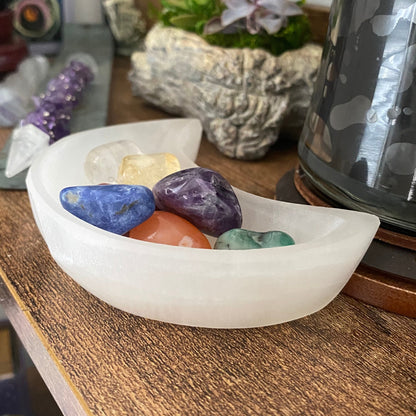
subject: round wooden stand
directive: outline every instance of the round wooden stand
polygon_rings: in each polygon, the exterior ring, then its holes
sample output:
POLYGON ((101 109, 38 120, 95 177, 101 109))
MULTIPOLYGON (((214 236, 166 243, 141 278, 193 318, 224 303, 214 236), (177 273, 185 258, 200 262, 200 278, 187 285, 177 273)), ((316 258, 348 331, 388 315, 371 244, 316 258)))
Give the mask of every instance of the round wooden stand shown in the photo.
MULTIPOLYGON (((411 317, 416 319, 416 275, 409 277, 405 273, 393 272, 375 264, 368 265, 363 261, 356 270, 342 292, 350 296, 388 311, 411 317)), ((289 177, 281 179, 286 181, 276 187, 276 198, 306 203, 311 205, 332 207, 332 205, 311 186, 299 166, 289 177), (289 198, 280 198, 281 190, 289 186, 290 178, 298 195, 294 195, 294 190, 282 192, 289 198)), ((380 227, 370 248, 374 245, 382 245, 384 252, 389 249, 397 251, 409 262, 416 262, 416 238, 380 227)))

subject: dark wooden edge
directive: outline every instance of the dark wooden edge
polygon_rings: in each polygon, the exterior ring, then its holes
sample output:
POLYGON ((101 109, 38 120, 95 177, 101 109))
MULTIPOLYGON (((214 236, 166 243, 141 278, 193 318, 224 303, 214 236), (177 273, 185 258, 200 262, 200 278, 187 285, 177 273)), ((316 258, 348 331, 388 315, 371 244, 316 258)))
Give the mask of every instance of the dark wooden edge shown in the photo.
POLYGON ((303 8, 305 14, 307 15, 310 22, 312 35, 312 41, 317 42, 323 44, 326 38, 329 20, 329 8, 322 6, 309 5, 305 5, 303 8))
POLYGON ((301 171, 298 164, 294 172, 294 184, 296 189, 305 201, 311 205, 327 207, 331 207, 332 206, 322 199, 309 188, 305 183, 303 179, 305 175, 301 171))
POLYGON ((43 336, 36 323, 24 307, 23 303, 19 303, 19 297, 2 269, 0 269, 0 303, 25 348, 46 384, 63 414, 67 416, 92 416, 87 405, 73 384, 69 379, 54 353, 48 348, 46 339, 43 336))
POLYGON ((378 270, 376 271, 364 265, 360 265, 356 270, 351 278, 341 292, 356 299, 388 311, 412 318, 416 318, 416 285, 412 283, 396 279, 387 273, 383 273, 378 270))

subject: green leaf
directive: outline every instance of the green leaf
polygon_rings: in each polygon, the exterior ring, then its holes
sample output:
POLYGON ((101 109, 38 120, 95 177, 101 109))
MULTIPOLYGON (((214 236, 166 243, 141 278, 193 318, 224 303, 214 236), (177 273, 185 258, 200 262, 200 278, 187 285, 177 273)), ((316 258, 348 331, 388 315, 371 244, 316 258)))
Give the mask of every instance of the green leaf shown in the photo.
POLYGON ((194 0, 194 4, 195 3, 200 6, 208 6, 213 3, 211 0, 194 0))
POLYGON ((199 21, 195 26, 195 32, 200 35, 202 35, 203 31, 204 31, 204 27, 206 23, 206 22, 204 19, 203 21, 199 21))
POLYGON ((165 0, 161 3, 167 7, 171 6, 172 7, 178 8, 186 10, 187 8, 186 4, 186 0, 165 0))
POLYGON ((182 15, 178 16, 175 16, 171 18, 170 17, 170 22, 173 26, 178 27, 185 30, 190 30, 194 31, 195 27, 195 26, 199 21, 199 20, 198 16, 194 15, 182 15))
POLYGON ((299 48, 309 40, 310 36, 310 29, 309 22, 305 15, 290 17, 288 26, 284 28, 276 34, 270 35, 263 33, 253 35, 244 31, 238 33, 230 34, 219 33, 203 36, 210 44, 224 47, 241 48, 247 47, 252 49, 259 48, 263 49, 274 55, 279 55, 288 50, 299 48))

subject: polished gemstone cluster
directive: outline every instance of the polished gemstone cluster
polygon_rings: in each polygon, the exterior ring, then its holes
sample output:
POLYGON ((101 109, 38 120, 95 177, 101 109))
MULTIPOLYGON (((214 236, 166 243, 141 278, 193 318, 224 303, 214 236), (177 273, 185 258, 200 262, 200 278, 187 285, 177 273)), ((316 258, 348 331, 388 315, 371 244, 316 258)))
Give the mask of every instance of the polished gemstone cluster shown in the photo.
POLYGON ((243 220, 241 207, 238 198, 228 181, 219 173, 209 169, 198 167, 181 169, 179 161, 175 156, 169 153, 143 154, 134 142, 123 140, 94 147, 87 155, 84 168, 86 175, 93 185, 67 187, 60 192, 60 200, 63 207, 69 212, 81 219, 104 230, 148 242, 186 247, 210 249, 209 237, 217 238, 213 249, 224 250, 237 250, 276 247, 294 244, 294 240, 287 234, 281 231, 257 232, 241 228, 243 220))

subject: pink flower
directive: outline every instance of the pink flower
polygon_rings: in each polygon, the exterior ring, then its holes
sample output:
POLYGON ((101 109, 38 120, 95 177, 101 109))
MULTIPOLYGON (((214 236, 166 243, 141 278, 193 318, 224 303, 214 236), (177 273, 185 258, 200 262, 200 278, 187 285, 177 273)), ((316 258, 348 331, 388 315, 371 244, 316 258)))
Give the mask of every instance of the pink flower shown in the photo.
POLYGON ((300 7, 292 1, 286 0, 222 0, 227 8, 223 12, 220 18, 215 18, 206 24, 204 31, 205 34, 216 33, 224 29, 231 29, 232 26, 237 25, 244 20, 247 31, 252 34, 256 34, 262 29, 271 34, 278 32, 283 27, 287 25, 287 20, 289 16, 299 15, 303 13, 300 7))

